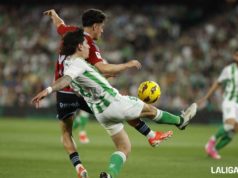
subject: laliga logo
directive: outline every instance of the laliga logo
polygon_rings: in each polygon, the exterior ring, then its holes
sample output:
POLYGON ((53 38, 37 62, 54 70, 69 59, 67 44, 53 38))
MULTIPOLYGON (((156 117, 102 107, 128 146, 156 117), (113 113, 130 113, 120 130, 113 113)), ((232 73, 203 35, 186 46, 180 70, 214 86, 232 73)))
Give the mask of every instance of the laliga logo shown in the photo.
POLYGON ((224 166, 220 166, 216 167, 211 167, 211 173, 214 174, 238 174, 238 167, 233 166, 229 166, 223 167, 224 166))

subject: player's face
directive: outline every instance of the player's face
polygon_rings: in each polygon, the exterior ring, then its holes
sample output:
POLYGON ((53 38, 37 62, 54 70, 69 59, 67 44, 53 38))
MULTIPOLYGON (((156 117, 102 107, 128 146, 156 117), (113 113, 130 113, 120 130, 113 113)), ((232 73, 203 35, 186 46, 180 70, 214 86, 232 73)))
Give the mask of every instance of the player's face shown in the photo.
POLYGON ((103 32, 104 27, 104 23, 98 23, 93 25, 95 26, 93 27, 94 29, 94 34, 93 38, 94 40, 98 40, 101 36, 103 32))
POLYGON ((86 39, 84 39, 84 41, 82 45, 81 44, 81 49, 83 58, 87 59, 89 56, 89 48, 90 48, 88 44, 86 39))
POLYGON ((236 51, 233 56, 234 61, 238 63, 238 51, 236 51))

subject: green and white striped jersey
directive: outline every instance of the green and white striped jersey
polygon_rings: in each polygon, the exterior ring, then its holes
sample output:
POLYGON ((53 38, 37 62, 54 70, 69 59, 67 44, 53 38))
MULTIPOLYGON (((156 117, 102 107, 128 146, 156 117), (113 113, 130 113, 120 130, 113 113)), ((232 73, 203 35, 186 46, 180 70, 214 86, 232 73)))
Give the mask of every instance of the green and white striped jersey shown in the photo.
POLYGON ((118 93, 118 90, 117 90, 111 86, 105 77, 100 74, 95 67, 94 67, 88 63, 83 59, 78 57, 79 58, 70 58, 66 60, 65 59, 64 68, 64 75, 68 75, 69 76, 73 79, 70 85, 76 93, 80 94, 85 100, 91 109, 95 114, 98 113, 102 113, 110 104, 115 98, 115 97, 118 93))
POLYGON ((224 68, 220 75, 218 79, 218 82, 224 84, 224 96, 223 94, 224 100, 232 101, 236 101, 234 102, 238 103, 238 65, 237 67, 236 63, 232 63, 224 68))

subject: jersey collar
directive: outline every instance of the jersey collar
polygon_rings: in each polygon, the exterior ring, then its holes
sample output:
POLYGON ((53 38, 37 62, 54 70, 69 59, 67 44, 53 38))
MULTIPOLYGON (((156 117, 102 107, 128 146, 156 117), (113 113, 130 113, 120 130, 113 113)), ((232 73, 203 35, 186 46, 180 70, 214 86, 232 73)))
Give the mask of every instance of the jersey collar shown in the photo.
POLYGON ((91 38, 90 34, 86 32, 84 32, 84 35, 89 36, 91 38))

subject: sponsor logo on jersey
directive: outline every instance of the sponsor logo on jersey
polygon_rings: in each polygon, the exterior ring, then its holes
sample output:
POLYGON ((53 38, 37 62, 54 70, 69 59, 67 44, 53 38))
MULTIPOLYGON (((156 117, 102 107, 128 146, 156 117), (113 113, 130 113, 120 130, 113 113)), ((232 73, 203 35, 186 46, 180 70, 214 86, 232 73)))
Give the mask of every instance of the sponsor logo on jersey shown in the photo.
POLYGON ((102 58, 100 53, 96 51, 95 53, 97 57, 97 58, 102 59, 102 58))

